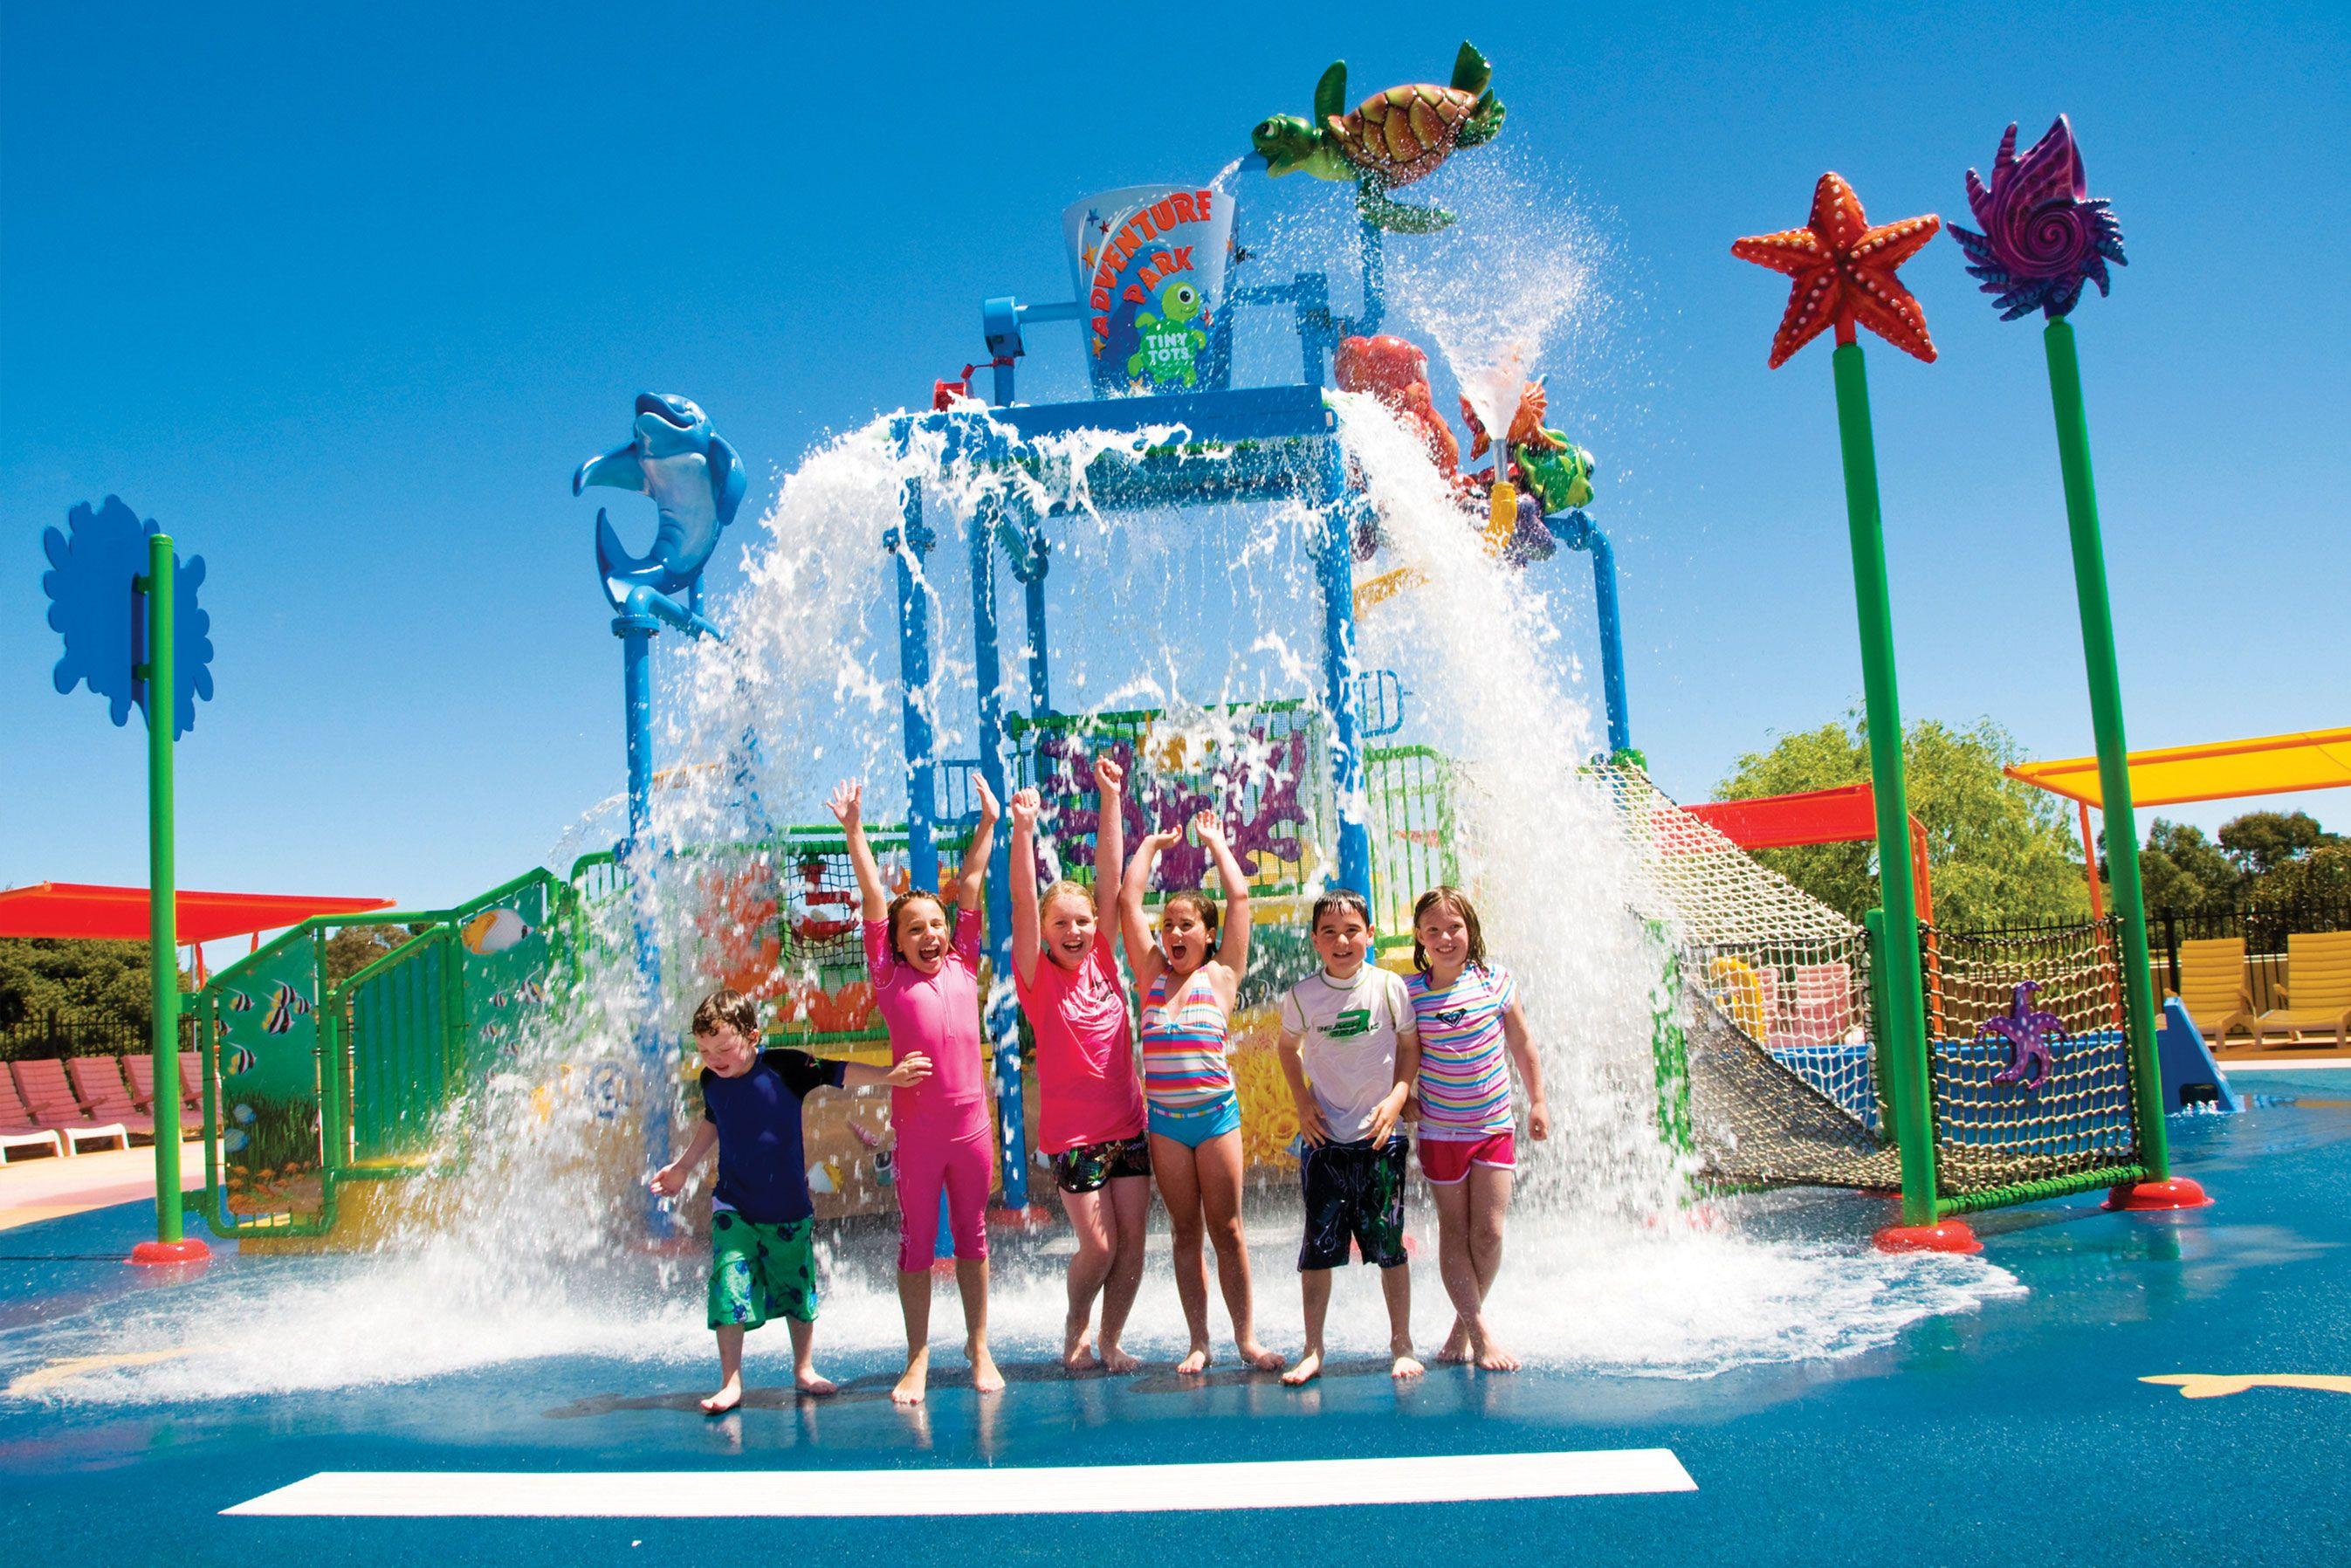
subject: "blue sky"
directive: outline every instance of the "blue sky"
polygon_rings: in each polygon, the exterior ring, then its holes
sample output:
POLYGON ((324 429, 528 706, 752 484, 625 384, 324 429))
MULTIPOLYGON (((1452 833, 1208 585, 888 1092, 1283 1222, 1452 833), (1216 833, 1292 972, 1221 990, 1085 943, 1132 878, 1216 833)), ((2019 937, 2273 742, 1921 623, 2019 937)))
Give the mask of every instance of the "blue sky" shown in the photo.
MULTIPOLYGON (((1084 192, 1155 178, 1203 179, 1241 152, 1257 118, 1302 109, 1329 58, 1351 59, 1354 96, 1448 68, 1459 13, 1386 5, 1160 12, 1139 32, 1101 7, 736 6, 10 6, 0 25, 0 384, 15 433, 0 472, 0 883, 144 878, 140 737, 51 690, 37 538, 75 502, 117 491, 209 559, 219 694, 180 753, 183 883, 453 901, 530 863, 622 775, 615 655, 590 563, 593 508, 568 494, 571 468, 617 439, 639 388, 694 395, 750 462, 756 508, 813 442, 910 402, 976 354, 981 296, 1062 297, 1058 213, 1084 192)), ((1764 371, 1785 286, 1728 256, 1731 237, 1801 223, 1817 174, 1836 167, 1879 217, 1964 213, 1960 179, 2016 118, 2028 140, 2064 110, 2130 245, 2114 295, 2078 312, 2132 737, 2140 747, 2343 724, 2351 635, 2343 491, 2346 318, 2331 231, 2351 197, 2351 33, 2339 8, 1877 6, 1583 7, 1549 29, 1523 6, 1475 27, 1510 111, 1504 143, 1603 240, 1608 363, 1564 390, 1606 466, 1595 508, 1621 551, 1635 735, 1676 794, 1701 797, 1738 754, 1842 713, 1860 691, 1826 351, 1764 371)), ((2091 747, 2045 382, 2034 327, 1998 322, 1942 238, 1906 268, 1944 354, 1934 367, 1871 350, 1905 706, 1910 716, 1998 717, 2040 757, 2091 747)), ((1039 331, 1033 386, 1074 390, 1074 354, 1039 331)), ((2351 829, 2344 797, 2295 802, 2351 829)), ((2238 807, 2177 812, 2210 826, 2238 807)))

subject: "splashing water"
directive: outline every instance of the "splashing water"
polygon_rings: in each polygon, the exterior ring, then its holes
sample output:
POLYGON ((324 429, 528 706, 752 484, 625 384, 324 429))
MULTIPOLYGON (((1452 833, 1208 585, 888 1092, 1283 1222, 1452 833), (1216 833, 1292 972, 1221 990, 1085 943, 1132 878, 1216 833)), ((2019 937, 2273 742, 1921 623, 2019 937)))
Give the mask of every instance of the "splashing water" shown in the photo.
MULTIPOLYGON (((1494 560, 1417 440, 1372 401, 1335 393, 1341 439, 1382 525, 1384 569, 1413 568, 1419 584, 1365 613, 1362 662, 1403 674, 1428 742, 1458 762, 1454 851, 1496 959, 1516 972, 1548 1094, 1551 1138, 1526 1145, 1491 1315, 1507 1342, 1536 1365, 1692 1377, 1758 1362, 1843 1356, 1885 1343, 1907 1323, 2015 1291, 2011 1278, 1978 1260, 1869 1252, 1848 1217, 1833 1228, 1799 1202, 1741 1199, 1709 1214, 1684 1207, 1686 1172, 1657 1134, 1650 1033, 1660 958, 1635 915, 1635 874, 1605 794, 1578 773, 1595 747, 1593 720, 1546 580, 1494 560)), ((936 543, 914 573, 935 629, 931 679, 913 695, 948 758, 976 750, 969 534, 994 494, 1054 511, 1052 680, 1059 709, 1159 708, 1178 743, 1236 747, 1250 742, 1214 706, 1317 693, 1321 613, 1313 564, 1323 519, 1303 501, 1181 513, 1098 513, 1086 486, 1096 456, 1165 443, 1174 432, 1090 433, 1050 441, 1034 469, 987 472, 946 460, 935 443, 899 453, 881 420, 810 455, 762 519, 720 644, 662 641, 666 775, 653 800, 653 845, 744 845, 807 821, 835 779, 865 779, 870 822, 904 810, 893 560, 878 541, 899 524, 901 485, 920 479, 936 543)), ((649 1016, 630 955, 632 912, 651 919, 667 959, 652 1018, 674 1024, 724 968, 716 955, 757 937, 757 917, 713 899, 714 857, 643 850, 628 867, 643 897, 602 903, 567 1005, 447 1114, 462 1176, 423 1185, 379 1252, 327 1260, 245 1260, 177 1291, 142 1295, 106 1320, 68 1317, 14 1337, 8 1359, 165 1350, 186 1354, 57 1383, 47 1397, 93 1401, 206 1399, 402 1383, 548 1357, 674 1366, 706 1361, 698 1240, 667 1250, 644 1244, 644 1124, 685 1116, 684 1076, 644 1067, 637 1039, 649 1016)), ((1561 346, 1591 291, 1591 249, 1562 209, 1528 204, 1539 215, 1510 267, 1448 269, 1455 229, 1398 264, 1396 294, 1427 326, 1491 431, 1506 429, 1526 367, 1561 346)), ((888 1218, 852 1223, 820 1249, 826 1291, 819 1343, 834 1373, 886 1367, 902 1345, 888 1218)), ((1042 1357, 1060 1346, 1065 1247, 1056 1240, 1002 1251, 990 1308, 999 1356, 1042 1357)), ((1285 1276, 1299 1212, 1288 1178, 1249 1193, 1259 1330, 1278 1347, 1295 1342, 1297 1311, 1285 1276)), ((1173 1358, 1186 1339, 1160 1236, 1126 1343, 1139 1354, 1173 1358)), ((1423 1187, 1412 1200, 1421 1346, 1433 1350, 1449 1314, 1435 1273, 1435 1228, 1423 1187)), ((1377 1291, 1343 1284, 1332 1306, 1334 1345, 1385 1343, 1377 1291)), ((566 842, 610 841, 612 813, 600 809, 566 842)), ((1021 680, 1017 612, 1006 615, 1006 676, 1021 680)), ((934 1331, 953 1333, 953 1304, 939 1305, 934 1331)))

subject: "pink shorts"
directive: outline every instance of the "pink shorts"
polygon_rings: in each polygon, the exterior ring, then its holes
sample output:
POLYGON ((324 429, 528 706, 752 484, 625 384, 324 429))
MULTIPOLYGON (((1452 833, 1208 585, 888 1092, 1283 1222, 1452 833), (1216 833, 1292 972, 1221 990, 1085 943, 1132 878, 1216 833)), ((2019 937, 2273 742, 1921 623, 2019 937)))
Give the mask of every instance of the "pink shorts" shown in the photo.
POLYGON ((1471 1142, 1422 1137, 1418 1142, 1420 1164, 1426 1178, 1432 1185, 1451 1186, 1466 1180, 1471 1164, 1506 1170, 1515 1168, 1514 1134, 1502 1131, 1471 1142))
POLYGON ((960 1132, 917 1125, 902 1131, 896 1151, 896 1187, 902 1209, 898 1267, 901 1273, 927 1272, 934 1260, 940 1218, 940 1193, 946 1192, 948 1229, 954 1254, 959 1260, 987 1257, 986 1209, 993 1180, 992 1127, 984 1113, 960 1132))

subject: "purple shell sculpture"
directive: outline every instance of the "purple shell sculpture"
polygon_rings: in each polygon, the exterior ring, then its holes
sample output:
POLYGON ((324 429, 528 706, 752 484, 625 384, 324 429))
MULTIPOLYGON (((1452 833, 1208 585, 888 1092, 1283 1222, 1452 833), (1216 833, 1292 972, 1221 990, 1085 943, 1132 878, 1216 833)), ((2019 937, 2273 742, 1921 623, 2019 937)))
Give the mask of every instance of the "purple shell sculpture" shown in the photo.
POLYGON ((2048 131, 2020 157, 2014 152, 2018 129, 2012 122, 2001 141, 1988 189, 1972 168, 1965 178, 1970 206, 1982 234, 1953 225, 1949 230, 1970 264, 1967 269, 2009 320, 2040 308, 2052 321, 2070 313, 2087 281, 2095 281, 2103 297, 2110 291, 2107 264, 2126 265, 2120 228, 2105 200, 2088 198, 2083 162, 2066 117, 2060 115, 2048 131))

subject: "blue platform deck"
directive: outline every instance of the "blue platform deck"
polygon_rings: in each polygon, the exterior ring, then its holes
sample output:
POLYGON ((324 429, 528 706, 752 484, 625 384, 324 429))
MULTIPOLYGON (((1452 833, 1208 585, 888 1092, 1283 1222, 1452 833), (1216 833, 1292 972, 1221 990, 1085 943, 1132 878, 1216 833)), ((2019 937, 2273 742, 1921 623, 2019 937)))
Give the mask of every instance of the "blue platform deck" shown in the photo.
MULTIPOLYGON (((1536 1369, 1503 1376, 1446 1369, 1399 1391, 1376 1362, 1349 1355, 1304 1395, 1228 1368, 1188 1388, 1167 1374, 1071 1380, 1047 1365, 1015 1364, 1008 1395, 982 1401, 950 1362, 921 1418, 893 1409, 880 1357, 835 1364, 851 1387, 822 1404, 762 1386, 737 1416, 710 1422, 691 1407, 705 1371, 557 1355, 455 1377, 262 1400, 161 1404, 0 1400, 0 1514, 20 1555, 119 1562, 366 1563, 577 1561, 747 1562, 781 1552, 796 1562, 1341 1562, 1872 1563, 2313 1563, 2351 1561, 2351 1395, 2272 1387, 2193 1401, 2143 1377, 2179 1374, 2351 1374, 2351 1071, 2246 1074, 2239 1085, 2262 1098, 2248 1114, 2174 1119, 2178 1165, 2217 1194, 2216 1207, 2176 1216, 2107 1216, 2087 1197, 1980 1216, 1989 1258, 2026 1287, 1965 1315, 1921 1320, 1874 1352, 1677 1380, 1536 1369), (220 1512, 324 1470, 447 1472, 675 1471, 678 1494, 749 1504, 776 1488, 746 1472, 789 1471, 819 1491, 826 1471, 1435 1457, 1656 1448, 1669 1450, 1696 1486, 1682 1492, 1382 1507, 963 1519, 253 1518, 220 1512)), ((120 1312, 143 1286, 116 1260, 145 1221, 131 1207, 10 1232, 0 1265, 0 1376, 21 1376, 75 1323, 120 1312)), ((1858 1235, 1873 1212, 1862 1200, 1823 1197, 1820 1233, 1858 1235)), ((1294 1304, 1272 1280, 1266 1327, 1279 1343, 1295 1340, 1294 1304)), ((228 1255, 217 1270, 290 1266, 228 1255)))

